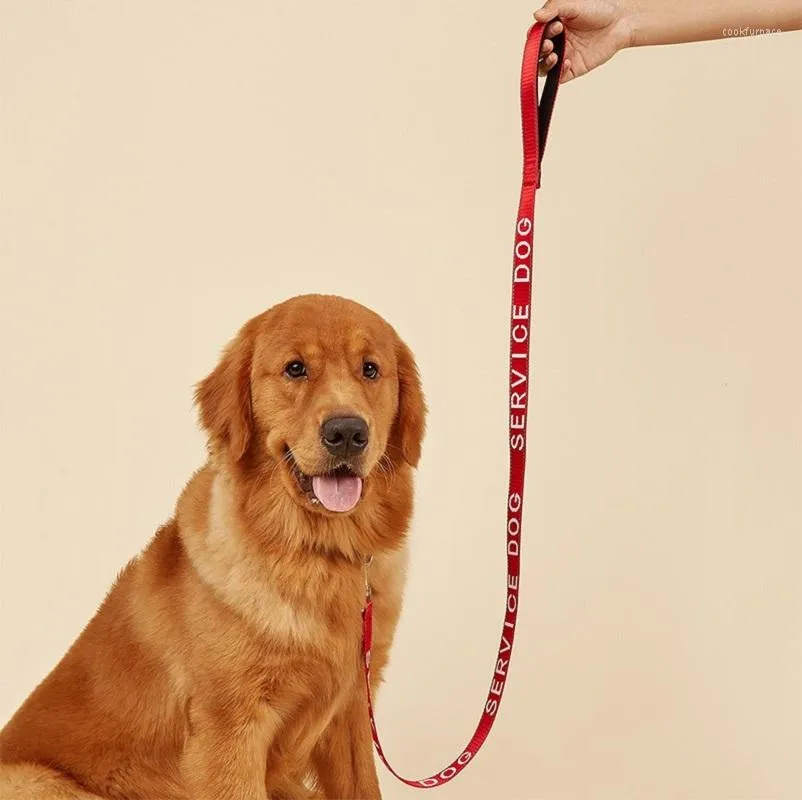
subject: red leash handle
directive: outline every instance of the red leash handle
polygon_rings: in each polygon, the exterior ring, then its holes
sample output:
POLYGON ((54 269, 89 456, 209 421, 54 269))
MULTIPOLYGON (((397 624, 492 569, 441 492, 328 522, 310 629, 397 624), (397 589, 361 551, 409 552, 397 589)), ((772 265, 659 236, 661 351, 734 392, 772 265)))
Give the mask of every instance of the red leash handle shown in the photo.
POLYGON ((456 777, 475 756, 486 740, 497 716, 507 679, 517 621, 520 566, 521 524, 524 493, 528 402, 529 358, 533 257, 535 194, 540 185, 541 162, 557 90, 564 46, 564 33, 554 39, 558 63, 547 75, 542 98, 538 101, 538 60, 544 33, 544 24, 536 24, 529 31, 524 51, 521 78, 521 100, 524 167, 514 245, 510 346, 509 423, 510 466, 507 511, 506 551, 507 555, 507 595, 502 633, 491 684, 478 726, 466 747, 450 765, 431 777, 418 780, 403 779, 389 764, 384 754, 377 731, 370 691, 370 662, 373 626, 373 608, 369 593, 363 615, 363 649, 370 721, 374 744, 380 758, 392 774, 407 785, 418 788, 431 788, 442 785, 456 777))

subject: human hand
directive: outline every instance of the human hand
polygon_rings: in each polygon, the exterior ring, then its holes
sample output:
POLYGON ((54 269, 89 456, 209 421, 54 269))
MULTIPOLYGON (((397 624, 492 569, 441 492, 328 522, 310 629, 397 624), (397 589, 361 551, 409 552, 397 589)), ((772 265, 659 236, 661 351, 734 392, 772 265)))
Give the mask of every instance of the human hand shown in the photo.
POLYGON ((554 50, 553 38, 565 31, 565 49, 560 79, 561 83, 583 75, 606 62, 621 49, 631 46, 633 42, 633 26, 628 12, 614 0, 548 0, 534 15, 536 21, 547 24, 540 55, 540 75, 546 75, 557 63, 557 56, 554 50))

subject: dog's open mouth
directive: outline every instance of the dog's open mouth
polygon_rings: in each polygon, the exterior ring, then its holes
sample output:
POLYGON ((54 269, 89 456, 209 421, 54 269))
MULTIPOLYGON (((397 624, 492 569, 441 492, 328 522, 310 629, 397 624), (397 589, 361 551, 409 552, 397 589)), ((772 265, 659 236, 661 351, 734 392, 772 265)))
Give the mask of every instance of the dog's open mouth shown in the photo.
POLYGON ((288 459, 297 482, 301 490, 312 503, 320 503, 326 510, 334 512, 347 512, 355 508, 361 497, 363 485, 362 478, 356 474, 346 465, 340 465, 328 472, 315 475, 308 475, 300 469, 292 456, 288 451, 288 459))

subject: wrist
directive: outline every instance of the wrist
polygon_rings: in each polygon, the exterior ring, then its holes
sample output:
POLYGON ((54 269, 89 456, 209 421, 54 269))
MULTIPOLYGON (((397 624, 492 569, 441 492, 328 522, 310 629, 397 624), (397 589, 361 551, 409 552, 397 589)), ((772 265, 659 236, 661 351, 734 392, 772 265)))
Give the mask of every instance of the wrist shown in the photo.
POLYGON ((619 21, 617 25, 619 36, 620 45, 619 49, 626 49, 639 46, 643 43, 643 32, 644 18, 643 9, 639 8, 637 0, 624 0, 620 5, 620 14, 619 21))
MULTIPOLYGON (((631 46, 636 47, 674 44, 719 38, 722 34, 721 21, 721 13, 716 0, 706 0, 695 7, 692 14, 679 0, 625 0, 628 4, 627 14, 631 28, 631 46)), ((738 17, 738 9, 733 9, 732 17, 738 17)))
POLYGON ((623 7, 623 17, 629 32, 628 47, 632 48, 653 45, 657 43, 657 31, 660 26, 660 20, 656 18, 658 14, 657 3, 640 0, 626 0, 623 7))

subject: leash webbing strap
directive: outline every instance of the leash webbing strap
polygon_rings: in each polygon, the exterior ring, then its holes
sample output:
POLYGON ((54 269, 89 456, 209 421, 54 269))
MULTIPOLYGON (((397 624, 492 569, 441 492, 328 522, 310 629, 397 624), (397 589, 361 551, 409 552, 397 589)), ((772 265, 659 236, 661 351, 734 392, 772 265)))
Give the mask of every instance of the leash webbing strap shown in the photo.
POLYGON ((373 607, 369 592, 363 614, 363 655, 370 721, 374 744, 379 757, 392 774, 407 785, 418 788, 432 788, 444 784, 458 775, 482 747, 495 721, 506 683, 517 622, 520 564, 521 524, 525 482, 530 330, 532 289, 535 194, 540 185, 541 162, 558 85, 564 45, 564 33, 554 39, 558 62, 547 75, 542 97, 538 100, 538 62, 545 26, 539 22, 529 30, 524 50, 521 77, 521 103, 523 138, 523 176, 515 234, 512 280, 512 296, 510 342, 509 431, 510 462, 506 542, 507 564, 507 594, 502 634, 490 687, 478 726, 466 747, 450 765, 431 777, 418 780, 403 779, 389 764, 381 745, 375 721, 370 688, 370 662, 373 628, 373 607))

